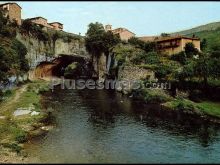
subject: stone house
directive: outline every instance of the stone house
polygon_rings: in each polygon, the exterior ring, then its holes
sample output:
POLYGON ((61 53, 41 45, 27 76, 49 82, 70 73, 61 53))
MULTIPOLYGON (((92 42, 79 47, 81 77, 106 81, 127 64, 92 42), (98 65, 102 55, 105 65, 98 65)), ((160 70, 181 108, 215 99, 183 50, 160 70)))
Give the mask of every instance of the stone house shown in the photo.
POLYGON ((48 28, 56 30, 63 30, 63 24, 62 24, 58 22, 48 23, 47 19, 42 17, 36 17, 32 18, 26 19, 29 20, 34 23, 38 25, 40 25, 44 27, 46 31, 46 28, 48 28))
POLYGON ((112 31, 113 33, 114 34, 119 35, 119 36, 121 40, 128 41, 128 39, 129 39, 135 36, 135 33, 132 32, 125 28, 120 28, 112 29, 112 25, 106 25, 105 28, 106 31, 112 31))
POLYGON ((193 43, 196 49, 197 47, 198 51, 201 51, 200 46, 200 39, 198 38, 194 38, 182 36, 175 36, 173 37, 166 37, 159 39, 156 40, 158 50, 162 53, 166 54, 171 55, 178 53, 182 51, 184 51, 185 47, 187 43, 193 43))
POLYGON ((46 18, 40 17, 36 17, 32 18, 26 19, 32 22, 33 23, 34 23, 38 25, 42 25, 44 27, 53 28, 53 26, 49 25, 46 18))
POLYGON ((170 36, 166 37, 156 36, 146 36, 142 37, 137 37, 141 40, 147 42, 156 42, 157 47, 160 53, 171 55, 178 53, 182 51, 184 51, 184 49, 187 43, 193 43, 196 49, 197 48, 200 52, 200 39, 198 38, 193 37, 179 36, 170 36))
POLYGON ((10 21, 16 21, 18 25, 21 25, 21 12, 22 8, 16 3, 3 3, 5 4, 0 4, 0 7, 3 11, 4 16, 9 18, 10 21))

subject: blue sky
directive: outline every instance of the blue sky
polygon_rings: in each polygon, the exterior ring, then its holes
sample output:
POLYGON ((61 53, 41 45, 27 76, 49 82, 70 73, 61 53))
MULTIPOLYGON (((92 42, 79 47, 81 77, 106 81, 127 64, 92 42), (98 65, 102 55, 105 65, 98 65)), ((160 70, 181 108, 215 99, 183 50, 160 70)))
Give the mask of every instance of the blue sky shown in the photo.
POLYGON ((89 23, 98 21, 105 25, 106 24, 112 24, 113 28, 124 27, 130 30, 136 34, 136 36, 153 35, 161 34, 163 32, 173 32, 216 21, 220 21, 220 2, 118 2, 114 1, 110 2, 78 2, 42 2, 29 2, 15 1, 23 8, 22 13, 22 18, 26 18, 40 16, 47 18, 49 23, 50 22, 58 21, 64 24, 64 30, 73 33, 81 33, 83 36, 87 30, 87 27, 89 23))

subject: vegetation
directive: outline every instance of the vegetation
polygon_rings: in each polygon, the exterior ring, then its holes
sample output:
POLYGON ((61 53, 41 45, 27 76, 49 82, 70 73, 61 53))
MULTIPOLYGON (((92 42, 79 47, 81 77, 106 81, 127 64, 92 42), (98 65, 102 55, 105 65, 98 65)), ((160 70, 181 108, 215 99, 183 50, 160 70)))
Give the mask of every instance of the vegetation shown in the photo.
POLYGON ((113 34, 111 31, 106 32, 102 24, 97 22, 95 23, 91 23, 88 25, 88 29, 86 34, 85 43, 86 47, 88 51, 92 56, 93 57, 100 57, 102 53, 105 53, 105 55, 109 55, 108 54, 115 45, 120 42, 120 40, 118 36, 113 34))
POLYGON ((1 103, 0 106, 1 107, 0 116, 5 116, 6 118, 0 120, 0 145, 4 145, 3 146, 11 149, 11 150, 19 153, 22 149, 23 148, 19 146, 19 143, 23 143, 27 141, 29 136, 29 132, 24 129, 25 126, 30 126, 38 124, 47 116, 44 112, 41 111, 42 108, 40 104, 40 92, 44 92, 49 90, 48 84, 42 81, 35 81, 37 82, 32 82, 23 86, 22 88, 26 88, 27 89, 22 92, 17 90, 12 93, 8 98, 8 99, 1 103), (34 110, 40 112, 40 115, 34 116, 28 115, 20 117, 14 117, 13 114, 16 109, 21 108, 30 108, 28 107, 33 106, 34 110), (17 96, 19 92, 19 96, 15 101, 16 95, 17 93, 17 96))
POLYGON ((25 46, 19 41, 15 38, 16 36, 16 31, 17 27, 14 23, 9 21, 7 18, 3 17, 1 10, 0 13, 0 82, 1 84, 5 82, 7 82, 9 76, 12 75, 17 75, 21 73, 27 72, 29 69, 28 62, 25 57, 26 53, 27 55, 27 50, 25 46))
POLYGON ((132 95, 136 98, 134 99, 139 99, 145 101, 147 103, 162 103, 172 100, 172 97, 166 93, 166 92, 161 89, 145 89, 147 88, 143 89, 137 90, 132 91, 132 95))
POLYGON ((213 116, 215 116, 220 117, 220 103, 216 102, 206 101, 204 101, 200 103, 197 103, 198 106, 201 107, 201 111, 202 111, 207 114, 213 116))
POLYGON ((74 62, 70 64, 65 68, 64 76, 67 78, 76 78, 80 75, 81 75, 82 70, 80 69, 82 69, 80 64, 76 62, 74 62))

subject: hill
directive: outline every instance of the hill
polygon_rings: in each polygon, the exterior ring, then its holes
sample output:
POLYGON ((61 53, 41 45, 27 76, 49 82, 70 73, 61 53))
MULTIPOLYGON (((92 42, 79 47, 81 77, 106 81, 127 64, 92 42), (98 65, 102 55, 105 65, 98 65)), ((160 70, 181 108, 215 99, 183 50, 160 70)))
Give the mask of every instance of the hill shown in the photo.
POLYGON ((173 35, 183 35, 191 37, 193 35, 194 35, 202 40, 205 39, 206 39, 207 43, 208 50, 209 49, 213 47, 220 46, 220 22, 214 22, 212 23, 208 23, 210 24, 203 25, 186 30, 178 32, 172 33, 170 34, 173 35))
POLYGON ((219 27, 220 29, 220 22, 212 22, 214 23, 210 23, 205 25, 198 26, 190 29, 177 32, 171 33, 173 35, 179 34, 180 35, 189 35, 191 34, 200 32, 205 31, 213 31, 218 29, 219 27))

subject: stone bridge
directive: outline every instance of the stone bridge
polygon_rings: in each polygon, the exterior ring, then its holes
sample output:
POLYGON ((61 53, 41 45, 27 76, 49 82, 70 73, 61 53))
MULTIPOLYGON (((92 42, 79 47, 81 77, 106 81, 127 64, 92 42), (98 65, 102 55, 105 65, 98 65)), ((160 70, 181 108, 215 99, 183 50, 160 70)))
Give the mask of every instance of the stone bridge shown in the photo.
POLYGON ((63 76, 64 69, 70 64, 74 62, 78 62, 79 63, 86 69, 90 63, 90 59, 89 56, 88 56, 73 54, 65 55, 67 54, 61 54, 56 57, 48 59, 39 63, 32 72, 32 78, 37 78, 54 77, 59 77, 63 76))

